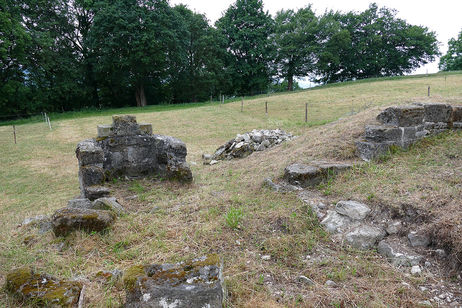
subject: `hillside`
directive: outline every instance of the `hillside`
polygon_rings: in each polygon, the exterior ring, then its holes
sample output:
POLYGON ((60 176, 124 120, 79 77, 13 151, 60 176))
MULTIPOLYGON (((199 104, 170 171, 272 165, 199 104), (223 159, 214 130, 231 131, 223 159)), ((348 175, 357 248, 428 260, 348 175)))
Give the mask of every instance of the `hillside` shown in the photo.
MULTIPOLYGON (((293 93, 245 99, 242 113, 240 100, 223 104, 206 104, 191 108, 158 108, 113 110, 105 113, 52 121, 52 131, 42 122, 16 126, 18 144, 14 145, 11 126, 0 126, 0 285, 4 285, 6 273, 13 268, 28 265, 50 274, 65 278, 80 277, 87 279, 87 302, 90 307, 116 307, 125 302, 125 293, 120 281, 105 282, 95 276, 100 270, 127 269, 130 265, 175 262, 210 253, 218 253, 223 260, 228 307, 370 306, 413 307, 447 291, 460 300, 458 262, 446 262, 462 255, 458 224, 460 219, 462 131, 456 131, 423 140, 406 151, 399 151, 380 161, 362 164, 311 191, 312 196, 330 203, 351 199, 367 203, 377 211, 398 213, 410 205, 438 243, 430 249, 444 248, 452 257, 437 261, 419 277, 411 276, 408 269, 397 269, 374 251, 358 251, 333 242, 307 204, 300 200, 295 193, 278 193, 262 186, 264 178, 280 179, 286 166, 295 162, 308 163, 314 160, 333 160, 359 164, 353 142, 363 134, 365 124, 371 122, 384 107, 409 102, 446 102, 462 105, 462 73, 363 81, 293 93), (96 136, 96 125, 110 123, 112 114, 135 113, 139 122, 153 123, 154 133, 178 137, 186 143, 194 182, 190 185, 151 180, 119 180, 109 184, 130 214, 119 218, 107 233, 74 233, 65 238, 56 238, 50 231, 32 239, 28 238, 35 230, 18 226, 25 218, 43 214, 49 215, 79 194, 78 171, 75 149, 77 142, 96 136), (201 154, 210 153, 237 134, 259 129, 281 128, 299 137, 266 151, 254 153, 247 158, 224 161, 212 166, 202 165, 201 154), (300 275, 308 277, 315 283, 310 285, 298 281, 300 275), (445 286, 445 291, 441 288, 432 293, 428 290, 435 285, 445 286), (304 122, 306 102, 308 105, 308 122, 304 122), (335 287, 324 285, 327 280, 335 281, 335 287), (237 220, 237 225, 228 223, 231 217, 237 220), (431 86, 431 97, 427 96, 427 86, 431 86), (271 256, 270 260, 262 260, 263 255, 271 256), (269 106, 265 114, 265 101, 269 106)), ((21 305, 3 290, 0 294, 0 305, 10 307, 21 305)))

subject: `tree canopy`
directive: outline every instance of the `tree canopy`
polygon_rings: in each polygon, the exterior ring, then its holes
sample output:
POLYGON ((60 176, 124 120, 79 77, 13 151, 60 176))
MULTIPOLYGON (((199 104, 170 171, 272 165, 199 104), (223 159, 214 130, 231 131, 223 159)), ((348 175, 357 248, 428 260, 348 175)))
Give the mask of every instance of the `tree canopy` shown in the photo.
MULTIPOLYGON (((185 5, 172 6, 165 0, 0 0, 0 117, 28 115, 45 111, 62 111, 82 109, 202 101, 221 96, 251 95, 269 91, 291 90, 297 86, 295 79, 306 77, 324 83, 371 77, 402 75, 434 59, 439 54, 435 34, 424 27, 411 25, 396 17, 396 11, 373 4, 365 11, 341 13, 332 11, 317 16, 310 5, 297 10, 282 10, 273 17, 265 10, 262 0, 236 0, 213 26, 204 15, 192 11, 185 5)), ((458 69, 460 64, 461 34, 458 39, 451 40, 449 53, 442 58, 441 69, 458 69)))
POLYGON ((458 39, 454 38, 450 39, 448 43, 448 51, 445 55, 441 57, 439 65, 440 70, 447 71, 462 70, 462 29, 457 38, 458 39))

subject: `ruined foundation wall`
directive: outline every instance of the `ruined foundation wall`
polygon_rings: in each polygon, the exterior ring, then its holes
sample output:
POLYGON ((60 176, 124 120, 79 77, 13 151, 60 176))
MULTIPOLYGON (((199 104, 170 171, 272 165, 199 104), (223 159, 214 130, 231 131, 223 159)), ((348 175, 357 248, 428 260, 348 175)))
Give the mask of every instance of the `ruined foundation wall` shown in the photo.
POLYGON ((112 178, 124 176, 133 177, 144 177, 152 175, 170 179, 174 179, 184 182, 192 182, 192 173, 186 161, 187 150, 185 144, 180 140, 172 137, 152 134, 152 126, 148 124, 137 124, 135 116, 113 116, 113 125, 98 125, 98 137, 94 139, 89 139, 79 143, 76 150, 76 155, 79 162, 79 180, 82 197, 92 200, 108 195, 109 191, 104 187, 104 183, 112 178))
POLYGON ((440 103, 415 103, 411 105, 391 107, 386 109, 377 116, 378 125, 366 125, 364 139, 356 143, 357 149, 357 154, 364 160, 368 161, 387 153, 391 146, 397 146, 403 148, 407 148, 418 140, 430 135, 439 133, 449 129, 462 129, 462 106, 452 106, 448 104, 440 103))

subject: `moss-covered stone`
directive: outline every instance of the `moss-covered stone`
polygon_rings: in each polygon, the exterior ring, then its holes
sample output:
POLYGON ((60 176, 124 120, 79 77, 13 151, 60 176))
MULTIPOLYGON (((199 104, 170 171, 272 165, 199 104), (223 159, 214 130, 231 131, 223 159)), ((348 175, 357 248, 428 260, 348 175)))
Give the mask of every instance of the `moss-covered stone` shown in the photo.
POLYGON ((81 283, 74 281, 67 281, 58 279, 49 275, 34 273, 29 267, 25 267, 13 271, 7 274, 6 281, 6 290, 22 299, 39 306, 54 307, 72 307, 77 304, 82 287, 81 283))
POLYGON ((53 230, 56 236, 64 236, 75 230, 83 230, 88 232, 97 231, 97 232, 102 231, 109 227, 114 221, 116 219, 116 215, 112 211, 73 208, 64 208, 56 211, 52 218, 52 222, 53 230))
POLYGON ((127 272, 127 278, 123 280, 127 291, 127 300, 126 307, 138 307, 142 306, 157 307, 163 307, 164 304, 175 304, 177 308, 186 307, 222 307, 224 293, 222 283, 222 272, 219 255, 213 254, 207 256, 176 264, 158 264, 146 266, 139 266, 130 268, 127 272))
POLYGON ((137 279, 147 274, 145 272, 144 266, 140 265, 136 265, 129 268, 124 272, 123 279, 123 283, 125 288, 130 291, 131 290, 135 287, 135 282, 136 284, 137 279))

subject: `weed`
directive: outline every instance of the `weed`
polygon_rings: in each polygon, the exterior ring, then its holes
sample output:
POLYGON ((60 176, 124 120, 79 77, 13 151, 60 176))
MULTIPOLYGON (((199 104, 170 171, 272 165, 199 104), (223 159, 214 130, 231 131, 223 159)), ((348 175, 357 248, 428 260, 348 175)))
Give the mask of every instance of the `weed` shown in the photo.
POLYGON ((243 212, 241 208, 233 208, 229 209, 225 216, 225 219, 227 226, 233 229, 240 227, 240 223, 242 218, 243 218, 243 212))

